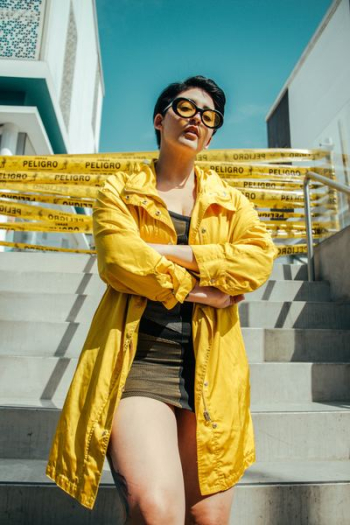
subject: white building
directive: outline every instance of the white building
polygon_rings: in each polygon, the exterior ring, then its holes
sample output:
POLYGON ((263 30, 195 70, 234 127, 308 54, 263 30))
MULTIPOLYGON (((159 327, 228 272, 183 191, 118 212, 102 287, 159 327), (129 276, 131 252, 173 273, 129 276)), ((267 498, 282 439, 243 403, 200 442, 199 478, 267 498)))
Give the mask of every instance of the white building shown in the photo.
MULTIPOLYGON (((334 157, 338 182, 350 184, 350 163, 347 156, 350 152, 350 63, 349 59, 350 41, 350 0, 335 0, 330 7, 266 116, 269 147, 315 148, 320 145, 333 144, 334 157)), ((340 202, 340 224, 344 226, 350 223, 349 201, 344 194, 339 194, 340 202)))
MULTIPOLYGON (((42 155, 62 153, 98 153, 104 88, 98 32, 95 0, 2 0, 0 6, 0 155, 42 155)), ((86 248, 88 243, 83 235, 59 235, 35 233, 15 233, 14 240, 29 242, 86 248)), ((8 233, 5 239, 12 240, 14 234, 8 233)), ((0 231, 3 240, 6 234, 0 231)))

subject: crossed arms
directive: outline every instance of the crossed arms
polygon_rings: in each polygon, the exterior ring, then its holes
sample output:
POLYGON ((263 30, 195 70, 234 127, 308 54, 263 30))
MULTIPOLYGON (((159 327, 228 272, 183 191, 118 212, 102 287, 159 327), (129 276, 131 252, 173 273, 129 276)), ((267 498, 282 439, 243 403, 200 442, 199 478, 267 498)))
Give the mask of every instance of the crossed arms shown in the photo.
POLYGON ((98 267, 101 278, 112 287, 121 292, 140 295, 152 300, 161 301, 169 310, 178 302, 189 300, 213 305, 224 302, 227 306, 237 301, 242 294, 252 291, 262 285, 269 277, 277 251, 267 231, 250 202, 242 194, 238 195, 234 229, 235 237, 231 242, 188 246, 149 244, 141 239, 136 222, 127 206, 120 197, 117 186, 113 183, 113 179, 107 179, 105 186, 99 193, 93 211, 93 227, 98 259, 98 267))

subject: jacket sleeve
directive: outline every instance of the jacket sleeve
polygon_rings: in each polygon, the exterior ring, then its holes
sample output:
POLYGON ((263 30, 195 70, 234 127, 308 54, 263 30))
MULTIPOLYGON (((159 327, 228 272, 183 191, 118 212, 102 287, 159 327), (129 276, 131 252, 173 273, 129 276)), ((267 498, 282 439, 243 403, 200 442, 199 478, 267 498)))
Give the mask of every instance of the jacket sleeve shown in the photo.
POLYGON ((118 291, 130 294, 140 295, 152 300, 162 302, 167 309, 174 307, 177 302, 183 302, 196 283, 196 279, 184 268, 166 259, 141 239, 137 224, 127 206, 121 198, 115 186, 107 179, 105 186, 99 192, 93 208, 93 229, 97 254, 98 270, 102 280, 118 291))
POLYGON ((273 266, 273 261, 279 254, 264 224, 260 220, 254 206, 244 195, 240 194, 237 200, 237 207, 234 219, 232 239, 228 242, 217 244, 191 245, 195 257, 199 268, 199 286, 213 286, 231 295, 236 295, 253 291, 262 285, 270 276, 273 266))

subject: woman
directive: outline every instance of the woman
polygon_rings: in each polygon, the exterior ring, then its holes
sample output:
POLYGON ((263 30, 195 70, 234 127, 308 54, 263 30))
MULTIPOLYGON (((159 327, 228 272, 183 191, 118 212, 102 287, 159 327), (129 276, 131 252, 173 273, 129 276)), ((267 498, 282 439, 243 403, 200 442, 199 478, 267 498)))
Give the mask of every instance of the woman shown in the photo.
POLYGON ((225 94, 211 79, 192 77, 181 83, 171 84, 161 94, 154 109, 154 125, 160 150, 158 161, 141 164, 129 172, 110 177, 99 194, 93 212, 94 230, 100 276, 109 285, 94 316, 60 419, 46 472, 58 485, 89 508, 93 507, 106 453, 116 485, 125 499, 129 524, 228 524, 233 497, 233 487, 255 460, 254 435, 249 407, 250 401, 249 367, 240 330, 237 303, 268 279, 277 252, 270 237, 249 201, 238 191, 225 184, 215 172, 194 167, 195 156, 209 145, 213 135, 223 122, 225 94))

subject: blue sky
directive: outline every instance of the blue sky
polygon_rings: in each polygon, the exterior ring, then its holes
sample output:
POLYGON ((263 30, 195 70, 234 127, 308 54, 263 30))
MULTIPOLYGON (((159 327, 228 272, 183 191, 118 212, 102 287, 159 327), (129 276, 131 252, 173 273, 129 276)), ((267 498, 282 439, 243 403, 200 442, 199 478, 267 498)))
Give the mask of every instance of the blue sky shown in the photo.
POLYGON ((164 87, 170 83, 198 74, 212 78, 224 89, 227 99, 224 125, 215 136, 211 144, 211 148, 252 148, 267 147, 266 114, 331 4, 330 0, 96 0, 105 89, 99 151, 106 152, 156 150, 156 144, 152 121, 153 108, 157 97, 164 87))

